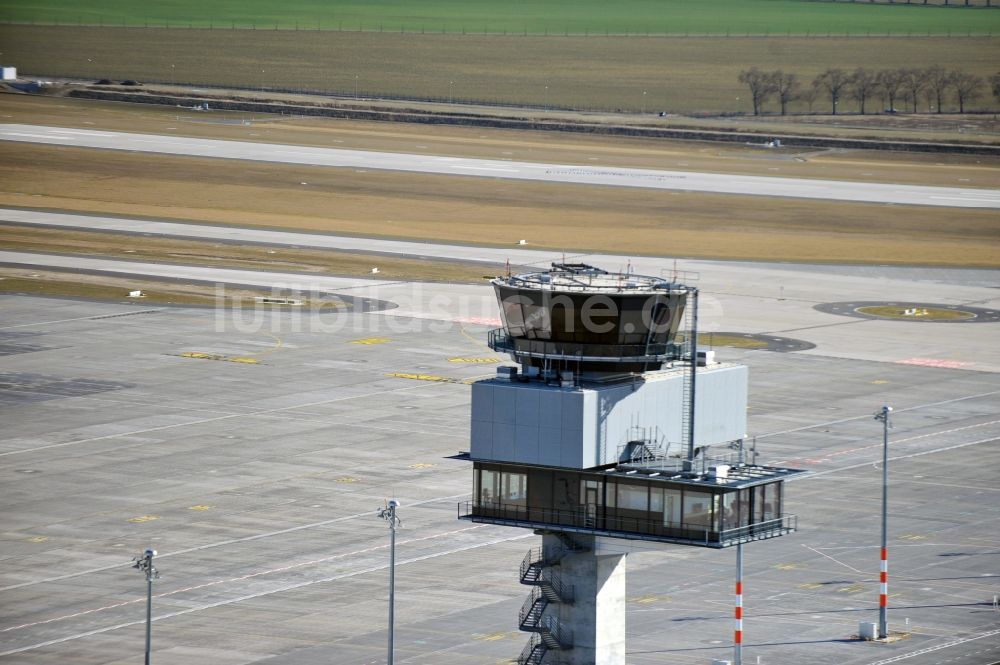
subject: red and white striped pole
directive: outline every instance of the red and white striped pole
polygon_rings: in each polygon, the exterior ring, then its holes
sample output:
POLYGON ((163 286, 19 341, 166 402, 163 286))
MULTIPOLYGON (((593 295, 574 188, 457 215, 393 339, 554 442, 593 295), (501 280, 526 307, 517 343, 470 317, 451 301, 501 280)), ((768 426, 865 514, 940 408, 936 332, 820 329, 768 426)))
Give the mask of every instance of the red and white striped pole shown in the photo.
POLYGON ((883 546, 881 549, 880 574, 880 596, 879 600, 880 608, 880 637, 884 638, 887 637, 887 628, 886 623, 888 575, 887 562, 887 547, 883 546))
POLYGON ((736 595, 735 604, 735 623, 734 646, 734 665, 742 665, 743 616, 743 586, 742 582, 743 572, 743 546, 741 542, 737 546, 737 568, 735 590, 736 595))

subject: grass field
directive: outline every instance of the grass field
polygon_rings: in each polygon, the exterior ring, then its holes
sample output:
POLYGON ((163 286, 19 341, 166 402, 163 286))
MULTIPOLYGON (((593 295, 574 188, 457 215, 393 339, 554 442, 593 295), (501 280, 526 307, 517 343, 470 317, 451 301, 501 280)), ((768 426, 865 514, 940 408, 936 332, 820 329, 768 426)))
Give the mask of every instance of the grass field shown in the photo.
POLYGON ((11 251, 44 252, 108 257, 132 261, 162 261, 180 264, 313 274, 372 278, 371 267, 379 267, 378 279, 394 280, 403 278, 454 283, 472 283, 501 272, 503 267, 452 261, 439 261, 322 250, 206 242, 191 240, 98 232, 74 231, 0 224, 0 249, 11 251))
MULTIPOLYGON (((640 112, 751 112, 747 89, 736 81, 740 71, 752 65, 796 73, 806 83, 825 69, 922 67, 934 64, 986 77, 998 70, 1000 38, 886 37, 857 38, 545 37, 365 33, 7 26, 0 33, 4 60, 28 74, 226 85, 251 89, 295 89, 338 93, 348 97, 390 97, 484 102, 514 105, 640 112)), ((972 110, 995 108, 997 103, 986 89, 983 96, 967 105, 972 110)), ((810 108, 802 102, 790 106, 792 112, 806 112, 810 108)), ((854 111, 854 101, 843 99, 841 111, 854 111)), ((814 111, 829 106, 819 97, 814 111)))
MULTIPOLYGON (((137 305, 168 305, 232 307, 255 306, 255 297, 270 297, 275 295, 271 290, 227 288, 224 293, 218 293, 214 286, 160 281, 132 277, 95 275, 68 272, 6 267, 0 266, 0 294, 9 294, 79 298, 91 300, 112 301, 137 305), (143 298, 129 298, 128 293, 134 290, 142 290, 143 298)), ((333 302, 303 302, 304 307, 324 307, 329 310, 333 302)))
POLYGON ((869 32, 901 34, 989 34, 1000 31, 1000 12, 982 7, 986 0, 978 0, 968 8, 958 0, 952 7, 922 5, 776 0, 624 0, 612 3, 605 0, 515 0, 507 3, 494 0, 423 0, 417 3, 400 0, 332 1, 316 0, 288 0, 279 4, 262 0, 224 0, 208 4, 191 0, 165 0, 153 3, 137 3, 132 0, 103 0, 82 4, 71 0, 6 0, 0 10, 0 20, 9 22, 174 27, 255 27, 259 29, 316 29, 362 31, 521 34, 821 34, 865 34, 869 32))

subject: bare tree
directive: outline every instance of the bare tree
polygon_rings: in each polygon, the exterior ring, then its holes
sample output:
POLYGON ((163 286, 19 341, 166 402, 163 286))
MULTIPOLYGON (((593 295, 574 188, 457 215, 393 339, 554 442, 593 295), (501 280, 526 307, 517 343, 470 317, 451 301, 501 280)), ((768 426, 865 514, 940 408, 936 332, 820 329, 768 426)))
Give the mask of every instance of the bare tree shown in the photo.
POLYGON ((887 99, 887 108, 891 112, 896 112, 895 103, 899 95, 899 92, 903 85, 903 82, 900 70, 881 70, 877 76, 878 87, 885 95, 887 99))
POLYGON ((866 69, 859 67, 850 75, 850 94, 858 103, 861 115, 865 115, 865 108, 866 100, 875 94, 878 86, 877 76, 872 72, 866 69))
POLYGON ((796 74, 792 73, 785 73, 781 70, 777 70, 771 73, 774 91, 780 104, 781 115, 786 115, 786 112, 788 103, 797 99, 799 95, 800 83, 796 74))
POLYGON ((807 103, 808 107, 808 113, 813 114, 813 106, 819 94, 820 90, 814 83, 807 88, 803 88, 798 94, 798 99, 807 103))
POLYGON ((964 107, 966 103, 974 100, 982 94, 982 88, 985 82, 981 77, 957 70, 954 70, 950 72, 952 87, 955 92, 956 100, 958 101, 960 113, 965 113, 964 107))
POLYGON ((741 71, 738 78, 739 82, 748 86, 751 93, 754 115, 759 115, 764 101, 774 93, 774 86, 772 74, 762 71, 755 66, 750 69, 741 71))
POLYGON ((1000 100, 1000 72, 997 72, 990 77, 990 83, 993 95, 995 99, 1000 100))
POLYGON ((942 66, 936 64, 923 71, 924 77, 928 91, 928 96, 936 103, 936 113, 942 113, 942 103, 947 92, 952 87, 952 79, 951 72, 946 71, 942 66))
POLYGON ((830 68, 821 73, 813 82, 816 86, 827 92, 830 97, 833 116, 837 114, 837 105, 845 90, 849 84, 849 76, 844 70, 837 68, 830 68))
POLYGON ((904 68, 899 71, 901 83, 901 87, 906 91, 907 98, 912 102, 912 112, 917 114, 917 105, 920 93, 926 86, 923 70, 915 68, 904 68))

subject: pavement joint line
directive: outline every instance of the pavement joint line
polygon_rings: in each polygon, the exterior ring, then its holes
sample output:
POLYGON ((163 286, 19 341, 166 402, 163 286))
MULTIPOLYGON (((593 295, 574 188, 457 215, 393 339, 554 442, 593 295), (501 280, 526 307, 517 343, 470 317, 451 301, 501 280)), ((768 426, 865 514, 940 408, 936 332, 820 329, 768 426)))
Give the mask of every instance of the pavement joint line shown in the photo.
MULTIPOLYGON (((182 593, 201 589, 222 584, 242 581, 270 574, 285 572, 296 568, 323 563, 345 557, 368 553, 387 548, 387 544, 375 546, 288 565, 276 568, 259 571, 236 577, 216 580, 153 595, 154 598, 163 598, 182 593)), ((131 600, 117 603, 93 609, 85 610, 62 616, 0 629, 0 633, 3 633, 73 618, 144 601, 144 596, 131 600)), ((476 529, 485 528, 486 525, 477 525, 455 530, 397 542, 397 546, 428 540, 476 529)))
POLYGON ((776 335, 784 333, 788 333, 809 330, 826 328, 842 326, 868 322, 878 320, 876 319, 854 319, 849 321, 840 321, 832 323, 814 325, 795 328, 764 332, 759 334, 767 334, 776 335))
POLYGON ((237 418, 283 412, 299 408, 314 406, 357 399, 371 398, 390 393, 400 392, 416 389, 436 384, 422 382, 417 384, 404 387, 382 390, 374 392, 325 400, 298 405, 249 412, 238 414, 232 414, 144 429, 46 445, 38 447, 0 453, 0 457, 21 454, 62 447, 153 432, 237 418))
MULTIPOLYGON (((894 461, 943 452, 979 444, 988 443, 996 441, 998 437, 987 438, 958 444, 926 451, 917 452, 909 454, 889 458, 889 461, 894 461)), ((804 477, 799 477, 793 476, 787 479, 788 482, 832 474, 872 465, 870 461, 839 468, 807 473, 804 477)))
MULTIPOLYGON (((830 421, 773 432, 756 435, 757 439, 795 433, 807 430, 871 418, 871 414, 856 416, 830 421)), ((970 395, 934 402, 916 405, 909 407, 895 408, 894 413, 899 414, 926 408, 950 404, 971 399, 976 399, 1000 394, 1000 390, 970 395)))
MULTIPOLYGON (((234 604, 261 597, 285 592, 312 585, 326 583, 379 571, 388 568, 388 563, 352 572, 315 580, 309 580, 283 586, 278 588, 194 607, 158 616, 151 617, 151 621, 155 622, 222 606, 234 604)), ((116 630, 146 623, 144 618, 50 640, 44 642, 0 652, 0 657, 21 653, 116 630)), ((461 547, 446 551, 424 555, 396 562, 397 566, 409 564, 470 550, 526 538, 534 537, 533 533, 497 539, 486 542, 461 547)))
POLYGON ((46 321, 12 325, 8 326, 0 326, 0 330, 43 325, 47 325, 59 323, 88 320, 94 320, 95 316, 89 316, 85 317, 78 317, 58 320, 46 321))
MULTIPOLYGON (((975 428, 997 424, 1000 420, 995 420, 982 423, 910 437, 906 438, 890 440, 889 445, 902 444, 930 437, 934 437, 975 428)), ((829 461, 829 458, 875 448, 882 448, 882 443, 875 443, 870 445, 836 451, 824 454, 820 459, 829 461)), ((795 458, 788 460, 782 460, 773 464, 776 464, 794 461, 799 458, 795 458)))
POLYGON ((886 665, 929 653, 943 649, 1000 634, 1000 628, 982 633, 978 635, 951 641, 944 644, 931 646, 915 651, 872 662, 867 665, 886 665))
POLYGON ((864 571, 862 571, 840 561, 834 557, 824 553, 810 546, 803 543, 801 546, 814 552, 833 561, 838 564, 850 570, 863 575, 868 574, 864 571))
MULTIPOLYGON (((191 547, 171 552, 157 554, 158 559, 224 546, 266 538, 329 525, 363 517, 370 517, 371 511, 364 512, 323 521, 301 525, 278 530, 191 547)), ((44 579, 21 583, 0 588, 0 592, 46 583, 54 582, 89 574, 115 569, 128 564, 123 563, 110 565, 44 579)), ((442 501, 460 499, 469 495, 465 493, 461 494, 438 497, 409 503, 407 507, 414 507, 442 501)))

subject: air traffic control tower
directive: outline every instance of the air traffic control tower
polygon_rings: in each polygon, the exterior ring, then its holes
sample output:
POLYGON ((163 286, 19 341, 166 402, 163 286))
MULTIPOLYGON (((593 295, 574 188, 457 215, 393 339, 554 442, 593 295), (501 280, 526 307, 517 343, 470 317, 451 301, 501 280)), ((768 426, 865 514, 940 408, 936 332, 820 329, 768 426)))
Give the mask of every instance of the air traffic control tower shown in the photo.
MULTIPOLYGON (((474 464, 473 499, 459 505, 459 517, 475 522, 530 528, 542 536, 541 548, 529 550, 520 567, 520 582, 533 587, 520 612, 519 627, 533 634, 517 662, 569 665, 624 665, 626 652, 626 556, 629 551, 671 544, 717 548, 739 546, 737 581, 741 581, 742 543, 789 534, 796 529, 795 516, 783 514, 783 482, 794 470, 756 465, 753 453, 744 451, 748 376, 746 366, 714 362, 712 353, 696 350, 698 290, 672 280, 606 271, 584 264, 553 264, 549 271, 501 277, 493 280, 504 327, 489 333, 490 348, 510 355, 517 365, 498 368, 497 377, 473 383, 470 457, 474 464)), ((736 644, 741 641, 741 608, 737 610, 736 644)))

